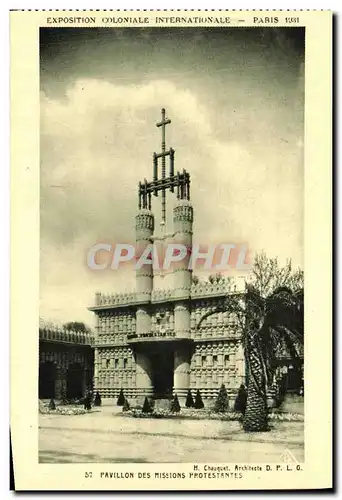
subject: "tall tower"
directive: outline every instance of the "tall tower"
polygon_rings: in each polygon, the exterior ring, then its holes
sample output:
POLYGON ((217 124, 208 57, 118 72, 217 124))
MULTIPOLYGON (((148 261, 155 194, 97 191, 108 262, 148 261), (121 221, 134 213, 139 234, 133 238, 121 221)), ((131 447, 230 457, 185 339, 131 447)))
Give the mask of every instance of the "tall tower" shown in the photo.
MULTIPOLYGON (((136 253, 137 263, 140 257, 144 257, 144 264, 136 268, 136 300, 139 304, 136 311, 136 334, 139 336, 151 333, 151 311, 150 306, 153 287, 153 266, 150 260, 154 228, 154 214, 151 212, 150 197, 145 199, 139 200, 139 210, 136 216, 136 253)), ((138 399, 153 395, 153 388, 151 372, 151 365, 149 357, 145 353, 138 350, 136 353, 136 386, 138 399)))
MULTIPOLYGON (((137 336, 151 333, 151 317, 150 306, 154 280, 152 246, 155 221, 151 209, 151 195, 158 197, 161 193, 161 236, 159 240, 165 246, 166 242, 180 244, 189 249, 186 255, 180 261, 172 263, 172 270, 174 302, 174 327, 177 340, 177 347, 174 351, 174 391, 183 399, 189 387, 190 367, 190 354, 187 342, 190 338, 190 307, 191 273, 189 269, 189 263, 192 241, 193 208, 190 202, 190 175, 186 170, 174 172, 174 161, 175 151, 171 147, 166 151, 165 128, 172 121, 166 117, 165 109, 162 109, 161 121, 155 125, 162 130, 161 153, 153 153, 153 179, 150 183, 146 179, 139 183, 139 209, 136 219, 136 233, 137 257, 143 255, 151 260, 136 269, 136 273, 138 306, 136 316, 136 330, 137 336), (165 233, 166 219, 166 190, 176 194, 177 201, 173 211, 173 232, 171 236, 165 233), (169 158, 169 176, 166 172, 166 158, 169 158), (178 338, 185 341, 179 343, 178 338)), ((150 360, 147 354, 138 349, 136 353, 137 370, 136 375, 136 385, 138 393, 142 396, 152 395, 151 367, 150 360)))
POLYGON ((136 216, 136 256, 139 261, 139 257, 145 257, 144 259, 145 263, 137 267, 136 272, 136 299, 141 305, 137 312, 137 320, 136 325, 137 333, 148 333, 151 329, 151 318, 147 307, 151 300, 151 295, 153 288, 153 267, 151 259, 149 259, 153 242, 154 221, 154 217, 151 211, 145 207, 141 208, 136 216))

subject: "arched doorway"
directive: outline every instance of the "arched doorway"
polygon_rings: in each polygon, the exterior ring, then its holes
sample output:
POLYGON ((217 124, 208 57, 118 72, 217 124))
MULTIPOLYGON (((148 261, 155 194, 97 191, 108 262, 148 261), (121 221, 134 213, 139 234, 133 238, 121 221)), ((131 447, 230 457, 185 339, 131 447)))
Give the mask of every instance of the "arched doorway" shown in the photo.
POLYGON ((50 399, 55 397, 56 368, 56 364, 50 361, 46 361, 48 362, 41 363, 39 367, 39 399, 50 399))
POLYGON ((67 398, 81 398, 83 395, 84 368, 80 363, 74 363, 69 366, 67 374, 67 398))

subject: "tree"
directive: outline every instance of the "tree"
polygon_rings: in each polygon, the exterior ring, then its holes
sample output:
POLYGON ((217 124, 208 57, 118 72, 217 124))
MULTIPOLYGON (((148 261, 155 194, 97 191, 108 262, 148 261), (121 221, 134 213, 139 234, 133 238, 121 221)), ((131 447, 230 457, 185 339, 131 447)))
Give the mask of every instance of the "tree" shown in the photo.
POLYGON ((177 394, 175 394, 172 400, 171 405, 171 411, 172 413, 176 413, 180 412, 180 405, 178 399, 177 394))
POLYGON ((97 391, 95 395, 94 402, 94 406, 101 406, 102 402, 101 397, 99 392, 97 391))
POLYGON ((125 401, 125 398, 124 393, 122 387, 121 389, 118 397, 117 404, 119 406, 123 406, 125 401))
POLYGON ((125 412, 130 410, 130 406, 128 401, 125 397, 124 405, 123 403, 122 411, 125 412))
POLYGON ((91 410, 91 395, 88 393, 84 399, 84 409, 89 410, 91 410))
POLYGON ((199 322, 198 329, 204 319, 213 314, 220 311, 229 312, 236 315, 242 332, 242 341, 244 350, 246 366, 247 400, 243 423, 244 430, 248 432, 264 431, 268 430, 267 392, 274 382, 276 370, 276 361, 280 343, 283 342, 291 358, 298 360, 298 347, 303 344, 304 332, 304 305, 303 272, 299 269, 293 273, 290 260, 284 267, 280 267, 277 259, 268 259, 264 253, 256 256, 251 276, 246 282, 245 293, 228 295, 223 303, 218 307, 204 315, 199 322))
POLYGON ((243 414, 245 413, 247 400, 247 392, 244 384, 241 384, 234 404, 234 410, 235 412, 239 412, 243 414))
POLYGON ((204 408, 204 404, 200 393, 199 388, 196 393, 195 401, 194 406, 194 408, 199 409, 200 409, 204 408))
POLYGON ((69 330, 77 332, 91 333, 91 329, 84 323, 75 321, 76 322, 69 322, 64 324, 63 327, 65 330, 69 330))
POLYGON ((302 269, 298 268, 294 271, 293 269, 291 260, 288 260, 284 266, 280 265, 277 258, 268 258, 264 251, 254 257, 255 258, 250 276, 247 278, 246 283, 252 285, 257 292, 263 297, 267 297, 272 293, 279 288, 284 287, 288 288, 293 291, 299 290, 303 290, 304 286, 304 274, 302 269))
POLYGON ((51 398, 49 404, 48 408, 50 409, 48 410, 56 410, 56 406, 53 398, 51 398))
POLYGON ((62 405, 66 405, 69 404, 69 400, 68 399, 65 391, 62 391, 60 404, 62 405))
POLYGON ((152 405, 147 397, 145 397, 145 398, 142 410, 143 413, 152 413, 153 411, 152 405))
POLYGON ((187 393, 185 405, 187 408, 191 408, 194 407, 194 402, 190 388, 187 393))
POLYGON ((229 408, 229 401, 227 392, 226 388, 224 384, 222 384, 218 394, 215 402, 214 411, 218 413, 221 412, 227 412, 229 408))

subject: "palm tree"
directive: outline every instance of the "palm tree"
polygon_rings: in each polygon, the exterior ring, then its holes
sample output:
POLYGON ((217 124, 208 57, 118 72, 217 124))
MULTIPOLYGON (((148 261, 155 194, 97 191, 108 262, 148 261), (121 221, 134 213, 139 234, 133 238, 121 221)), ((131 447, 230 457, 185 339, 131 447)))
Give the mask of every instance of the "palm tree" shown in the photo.
POLYGON ((298 359, 298 346, 303 345, 304 333, 304 295, 302 286, 294 290, 287 286, 279 286, 266 296, 262 296, 261 290, 253 283, 246 283, 245 293, 238 293, 229 295, 222 305, 204 315, 199 322, 198 329, 206 317, 221 311, 236 315, 242 331, 242 337, 246 366, 247 404, 243 422, 243 429, 248 432, 258 432, 268 430, 268 420, 267 397, 268 392, 275 382, 277 352, 281 343, 285 345, 290 356, 294 359, 298 359))
POLYGON ((247 367, 247 405, 243 423, 244 431, 264 431, 268 429, 267 412, 267 392, 273 386, 276 370, 277 351, 283 341, 290 356, 294 359, 298 359, 298 346, 303 344, 304 336, 303 320, 304 314, 304 295, 302 289, 294 292, 284 286, 279 288, 264 299, 259 293, 249 285, 246 291, 246 320, 243 335, 244 350, 247 367))

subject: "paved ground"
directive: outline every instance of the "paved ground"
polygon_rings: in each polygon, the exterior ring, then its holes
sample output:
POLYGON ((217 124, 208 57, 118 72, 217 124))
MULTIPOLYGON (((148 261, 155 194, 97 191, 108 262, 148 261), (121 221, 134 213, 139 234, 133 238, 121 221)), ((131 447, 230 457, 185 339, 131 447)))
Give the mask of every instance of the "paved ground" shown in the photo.
POLYGON ((304 422, 277 422, 272 431, 265 433, 247 434, 243 432, 238 422, 225 422, 209 420, 169 420, 135 419, 120 416, 118 407, 107 406, 84 415, 73 416, 55 415, 40 415, 39 442, 39 459, 41 463, 120 462, 134 462, 138 463, 157 462, 239 462, 243 463, 254 462, 283 462, 282 454, 290 452, 298 462, 304 461, 304 422))

